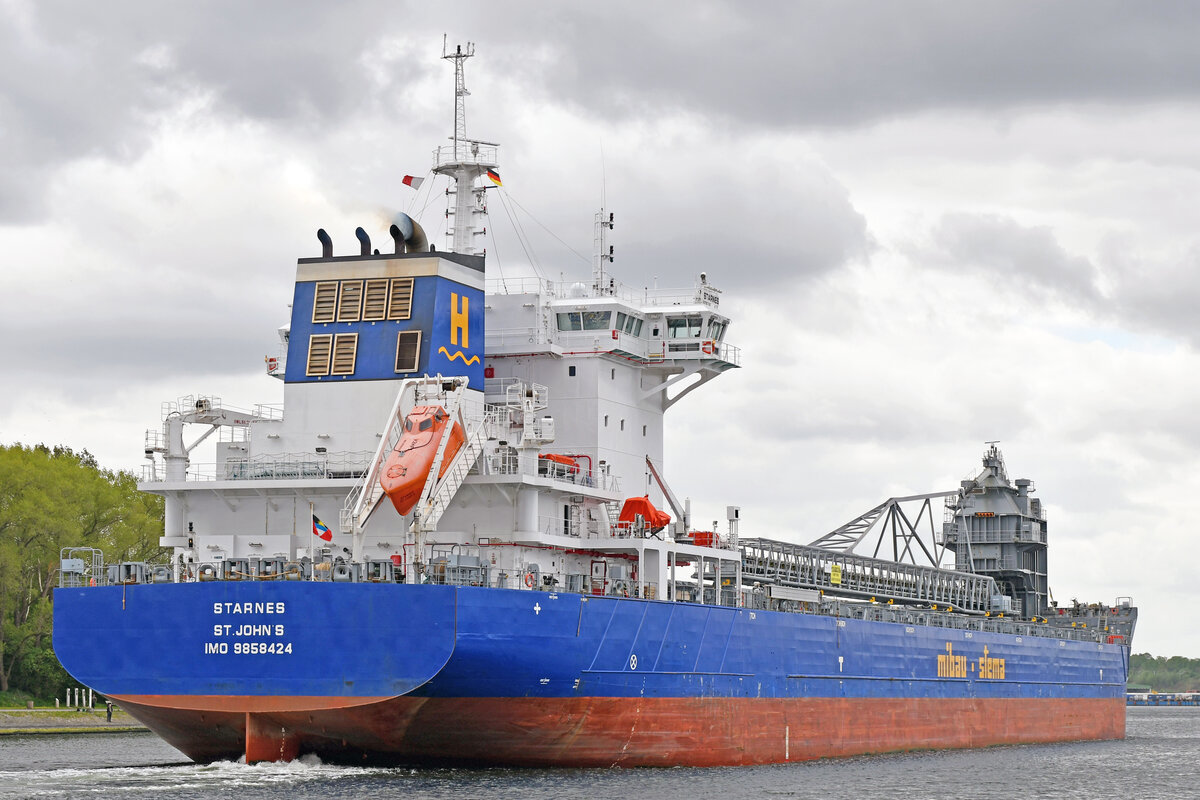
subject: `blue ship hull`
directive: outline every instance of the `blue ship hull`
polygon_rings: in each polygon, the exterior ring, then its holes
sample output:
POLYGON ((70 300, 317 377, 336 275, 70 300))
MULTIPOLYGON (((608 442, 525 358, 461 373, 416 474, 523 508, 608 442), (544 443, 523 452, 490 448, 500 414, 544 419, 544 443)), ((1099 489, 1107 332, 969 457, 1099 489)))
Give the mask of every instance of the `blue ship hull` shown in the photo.
POLYGON ((113 698, 192 758, 281 758, 312 751, 333 759, 558 764, 758 763, 888 750, 1123 736, 1127 648, 1121 645, 661 601, 472 587, 282 582, 213 582, 56 589, 54 646, 62 663, 79 681, 113 698))

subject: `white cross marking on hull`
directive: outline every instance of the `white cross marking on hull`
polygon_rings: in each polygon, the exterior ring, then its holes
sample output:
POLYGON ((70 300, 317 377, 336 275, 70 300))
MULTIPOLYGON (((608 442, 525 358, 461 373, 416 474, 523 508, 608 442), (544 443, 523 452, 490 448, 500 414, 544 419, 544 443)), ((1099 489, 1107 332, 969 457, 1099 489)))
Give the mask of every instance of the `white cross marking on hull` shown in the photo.
POLYGON ((540 604, 539 604, 535 602, 535 606, 533 608, 534 612, 535 610, 535 615, 540 615, 540 611, 541 609, 540 604))

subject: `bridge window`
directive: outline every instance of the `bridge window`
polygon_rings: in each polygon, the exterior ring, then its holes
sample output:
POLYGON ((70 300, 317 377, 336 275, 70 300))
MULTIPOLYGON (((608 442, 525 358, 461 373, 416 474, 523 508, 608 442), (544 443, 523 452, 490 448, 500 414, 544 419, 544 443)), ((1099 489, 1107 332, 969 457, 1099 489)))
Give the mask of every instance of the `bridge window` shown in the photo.
POLYGON ((327 282, 318 282, 315 287, 314 302, 312 318, 312 323, 326 323, 333 322, 335 318, 338 292, 338 281, 329 281, 327 282))
POLYGON ((323 376, 329 374, 333 336, 329 334, 310 335, 306 372, 306 376, 323 376))
POLYGON ((582 325, 584 330, 602 330, 609 329, 612 312, 609 311, 582 312, 582 325))
POLYGON ((612 316, 612 311, 593 311, 591 312, 565 312, 557 314, 557 326, 559 331, 599 330, 605 330, 611 327, 610 323, 612 316))
POLYGON ((395 367, 395 373, 412 373, 418 370, 420 356, 421 330, 399 332, 397 343, 397 353, 395 367))
POLYGON ((355 368, 356 359, 357 333, 351 334, 337 334, 334 338, 330 375, 353 375, 355 368))
POLYGON ((668 330, 668 338, 680 339, 683 338, 699 338, 701 334, 701 329, 702 317, 689 317, 687 318, 668 318, 667 322, 668 330))
POLYGON ((624 330, 625 333, 635 336, 640 336, 643 321, 642 319, 630 316, 626 322, 624 330))
POLYGON ((353 322, 361 320, 363 281, 357 280, 355 281, 343 281, 341 285, 340 294, 338 305, 337 322, 353 322))

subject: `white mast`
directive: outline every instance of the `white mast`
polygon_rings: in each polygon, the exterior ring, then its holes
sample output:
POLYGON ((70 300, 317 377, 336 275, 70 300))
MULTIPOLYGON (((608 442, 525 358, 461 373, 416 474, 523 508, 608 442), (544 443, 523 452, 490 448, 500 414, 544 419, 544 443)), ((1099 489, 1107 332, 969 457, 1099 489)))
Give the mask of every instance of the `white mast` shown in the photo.
POLYGON ((470 95, 465 86, 464 61, 474 55, 474 45, 468 41, 466 48, 459 44, 454 52, 448 53, 444 44, 443 58, 455 63, 455 118, 452 145, 439 147, 435 153, 434 172, 452 177, 456 185, 447 192, 454 197, 453 207, 447 207, 447 217, 453 216, 453 221, 447 230, 451 241, 450 249, 455 253, 476 254, 475 238, 484 234, 484 228, 476 223, 477 217, 486 214, 486 187, 475 185, 476 180, 491 170, 497 170, 497 144, 470 139, 466 132, 465 98, 470 95))
POLYGON ((593 276, 593 290, 598 295, 608 293, 608 286, 606 286, 605 265, 613 260, 613 247, 607 243, 607 232, 614 227, 614 216, 612 212, 606 213, 603 207, 596 214, 594 224, 594 253, 593 276))

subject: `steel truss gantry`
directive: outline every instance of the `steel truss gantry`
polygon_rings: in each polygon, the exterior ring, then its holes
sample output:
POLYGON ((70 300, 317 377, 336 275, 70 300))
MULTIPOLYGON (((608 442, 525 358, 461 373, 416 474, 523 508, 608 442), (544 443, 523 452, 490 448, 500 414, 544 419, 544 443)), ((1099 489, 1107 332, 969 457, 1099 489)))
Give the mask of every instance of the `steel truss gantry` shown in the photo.
POLYGON ((925 604, 963 611, 983 613, 989 610, 992 596, 997 593, 996 582, 990 577, 931 567, 880 559, 808 545, 801 545, 766 539, 741 539, 742 581, 746 583, 756 580, 776 585, 819 590, 829 595, 865 598, 907 604, 925 604))

